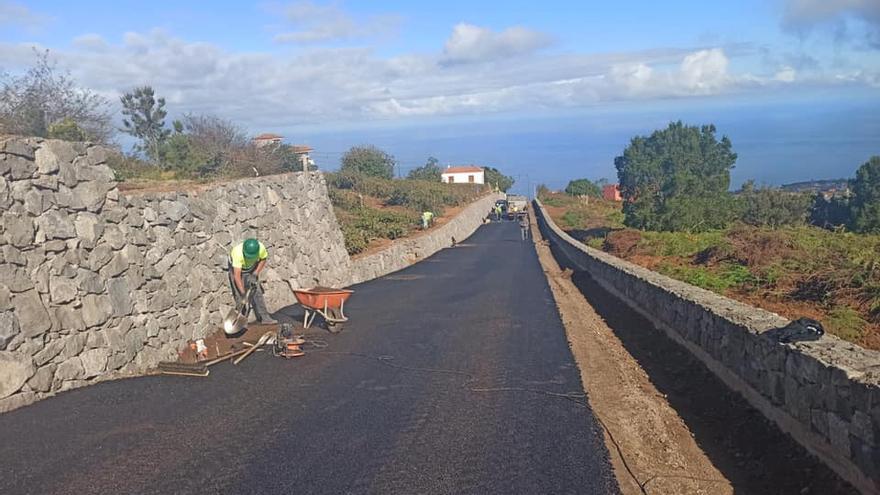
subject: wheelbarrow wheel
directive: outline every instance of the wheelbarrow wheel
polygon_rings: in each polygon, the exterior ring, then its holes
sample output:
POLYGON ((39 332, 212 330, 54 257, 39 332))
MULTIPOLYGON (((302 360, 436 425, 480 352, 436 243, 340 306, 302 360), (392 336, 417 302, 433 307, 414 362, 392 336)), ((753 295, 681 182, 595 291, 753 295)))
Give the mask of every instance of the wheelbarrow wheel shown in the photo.
MULTIPOLYGON (((344 326, 343 323, 329 320, 325 320, 327 330, 331 333, 336 334, 342 331, 344 326)), ((341 319, 341 313, 336 309, 328 309, 328 316, 334 319, 341 319)))

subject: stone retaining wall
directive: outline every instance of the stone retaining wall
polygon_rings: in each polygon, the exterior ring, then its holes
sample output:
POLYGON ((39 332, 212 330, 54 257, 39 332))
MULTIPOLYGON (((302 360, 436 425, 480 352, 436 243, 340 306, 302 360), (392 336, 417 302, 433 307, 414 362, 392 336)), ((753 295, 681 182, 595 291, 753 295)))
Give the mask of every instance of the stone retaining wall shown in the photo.
POLYGON ((432 255, 441 249, 452 246, 453 238, 459 243, 470 236, 483 222, 497 199, 503 198, 504 194, 490 194, 468 206, 454 218, 443 225, 422 235, 397 240, 389 247, 379 252, 352 260, 350 283, 354 284, 380 277, 402 269, 432 255))
POLYGON ((781 344, 761 335, 766 331, 787 325, 789 321, 777 315, 669 278, 587 246, 569 236, 556 226, 540 205, 536 203, 539 225, 563 263, 587 272, 602 286, 651 320, 670 337, 688 349, 730 387, 743 395, 752 405, 864 493, 880 494, 880 352, 866 350, 830 335, 814 342, 781 344))
POLYGON ((214 330, 231 303, 225 269, 229 247, 244 238, 255 234, 269 246, 271 261, 265 279, 270 310, 293 302, 291 287, 346 284, 351 264, 320 173, 299 173, 236 181, 184 192, 122 194, 117 188, 112 171, 105 164, 106 150, 97 146, 42 139, 10 139, 0 142, 0 413, 49 395, 109 377, 142 373, 164 359, 172 359, 187 339, 203 337, 214 330))
POLYGON ((171 192, 120 192, 107 162, 107 150, 97 145, 31 138, 0 139, 0 413, 48 396, 109 378, 142 374, 162 360, 173 359, 187 340, 200 338, 215 330, 231 304, 226 271, 227 254, 233 243, 255 235, 270 249, 270 263, 263 280, 270 311, 294 303, 292 289, 317 285, 344 286, 375 278, 400 269, 472 234, 486 215, 497 195, 485 196, 444 225, 418 237, 398 240, 381 252, 352 261, 347 253, 321 173, 297 173, 234 181, 171 192))

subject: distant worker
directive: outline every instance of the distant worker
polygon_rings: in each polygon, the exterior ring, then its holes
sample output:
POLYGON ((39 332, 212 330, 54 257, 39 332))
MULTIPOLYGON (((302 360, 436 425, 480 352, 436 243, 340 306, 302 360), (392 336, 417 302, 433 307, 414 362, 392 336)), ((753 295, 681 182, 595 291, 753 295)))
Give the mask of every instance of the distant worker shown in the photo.
POLYGON ((521 231, 521 237, 523 241, 527 240, 529 237, 529 222, 528 215, 529 214, 525 213, 520 216, 520 220, 519 223, 521 231))
POLYGON ((422 213, 422 226, 423 230, 427 230, 433 221, 434 216, 433 212, 427 211, 426 211, 422 213))
POLYGON ((500 204, 495 204, 494 209, 495 220, 499 221, 501 220, 502 208, 500 204))
POLYGON ((258 322, 265 324, 274 324, 278 322, 271 317, 265 304, 262 287, 259 282, 259 277, 267 264, 268 252, 264 244, 254 238, 250 238, 234 246, 230 252, 228 262, 228 274, 230 284, 236 304, 241 302, 250 287, 248 306, 253 308, 258 322))

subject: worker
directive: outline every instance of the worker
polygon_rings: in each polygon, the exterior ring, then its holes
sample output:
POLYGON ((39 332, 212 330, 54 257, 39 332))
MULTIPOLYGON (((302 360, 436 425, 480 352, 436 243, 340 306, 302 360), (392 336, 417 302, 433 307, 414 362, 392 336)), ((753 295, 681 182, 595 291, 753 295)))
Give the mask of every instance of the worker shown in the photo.
POLYGON ((264 244, 254 238, 249 238, 234 246, 230 252, 228 262, 228 272, 230 284, 236 304, 240 303, 248 288, 252 287, 247 304, 254 309, 258 322, 265 324, 273 324, 278 323, 271 316, 265 304, 262 287, 259 282, 259 278, 267 263, 268 252, 264 244))
POLYGON ((422 213, 422 226, 423 230, 427 230, 432 222, 434 216, 433 212, 427 211, 426 211, 422 213))
POLYGON ((527 240, 529 237, 529 222, 528 215, 529 214, 525 213, 520 216, 520 221, 519 223, 521 231, 521 237, 523 241, 527 240))
POLYGON ((495 221, 500 221, 501 219, 502 209, 501 205, 496 203, 494 207, 495 221))

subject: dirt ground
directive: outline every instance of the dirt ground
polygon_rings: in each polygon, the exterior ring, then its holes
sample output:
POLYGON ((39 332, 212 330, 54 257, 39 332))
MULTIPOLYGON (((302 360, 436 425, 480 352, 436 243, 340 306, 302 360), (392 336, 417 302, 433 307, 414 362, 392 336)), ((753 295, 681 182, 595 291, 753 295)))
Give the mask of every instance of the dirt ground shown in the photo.
POLYGON ((770 423, 739 396, 728 389, 686 351, 601 289, 584 273, 575 273, 560 267, 533 220, 532 230, 539 256, 565 326, 571 349, 581 370, 581 377, 592 408, 604 427, 606 444, 611 453, 616 476, 623 494, 821 494, 856 493, 852 488, 770 423))
MULTIPOLYGON (((246 348, 245 343, 253 344, 259 340, 261 336, 270 331, 274 332, 277 331, 277 325, 273 325, 253 324, 252 322, 244 332, 231 336, 227 336, 219 327, 215 332, 204 339, 207 350, 207 356, 199 357, 193 348, 187 347, 179 353, 179 362, 184 363, 195 363, 201 361, 209 361, 219 357, 225 356, 231 353, 246 348)), ((297 325, 294 331, 301 330, 301 325, 297 325)))

